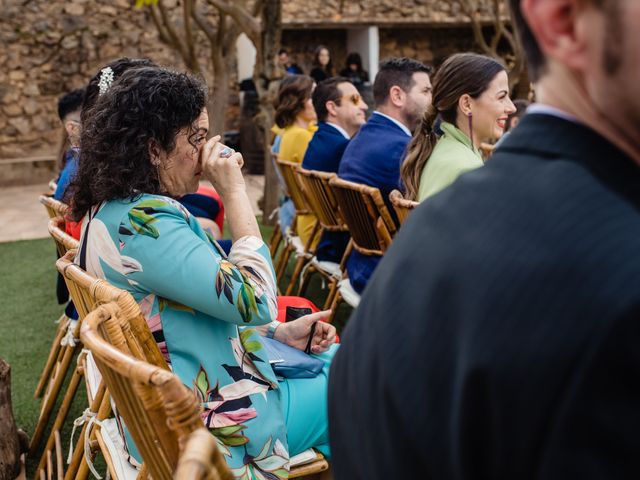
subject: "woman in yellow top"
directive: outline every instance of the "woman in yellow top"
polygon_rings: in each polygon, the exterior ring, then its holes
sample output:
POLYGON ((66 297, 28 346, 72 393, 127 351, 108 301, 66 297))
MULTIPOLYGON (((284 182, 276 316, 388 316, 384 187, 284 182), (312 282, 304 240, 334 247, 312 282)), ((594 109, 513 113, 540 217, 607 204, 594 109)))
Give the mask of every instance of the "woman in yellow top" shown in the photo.
POLYGON ((509 96, 509 86, 507 74, 503 65, 491 58, 473 53, 451 55, 442 65, 433 79, 433 104, 429 106, 408 148, 407 155, 401 168, 401 175, 407 198, 421 201, 437 193, 451 184, 462 174, 482 166, 483 161, 478 148, 482 141, 498 139, 502 136, 508 116, 515 112, 515 108, 509 96), (434 123, 438 114, 442 117, 441 129, 443 134, 439 139, 434 130, 434 123))
MULTIPOLYGON (((317 128, 315 124, 317 117, 312 102, 311 97, 315 84, 311 77, 304 75, 289 75, 282 81, 275 104, 276 109, 275 116, 276 125, 281 129, 280 133, 281 137, 278 156, 279 159, 297 163, 302 163, 305 153, 313 135, 317 128)), ((304 245, 311 235, 316 218, 311 214, 298 216, 296 230, 304 245)))

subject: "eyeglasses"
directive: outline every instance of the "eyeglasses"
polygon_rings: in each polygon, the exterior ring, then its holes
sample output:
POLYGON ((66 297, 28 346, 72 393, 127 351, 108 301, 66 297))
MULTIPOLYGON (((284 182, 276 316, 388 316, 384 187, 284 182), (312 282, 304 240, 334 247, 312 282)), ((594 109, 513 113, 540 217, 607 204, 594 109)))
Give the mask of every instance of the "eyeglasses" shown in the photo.
POLYGON ((358 106, 362 100, 362 99, 361 95, 356 93, 357 94, 345 95, 340 98, 344 98, 348 99, 353 105, 358 106))

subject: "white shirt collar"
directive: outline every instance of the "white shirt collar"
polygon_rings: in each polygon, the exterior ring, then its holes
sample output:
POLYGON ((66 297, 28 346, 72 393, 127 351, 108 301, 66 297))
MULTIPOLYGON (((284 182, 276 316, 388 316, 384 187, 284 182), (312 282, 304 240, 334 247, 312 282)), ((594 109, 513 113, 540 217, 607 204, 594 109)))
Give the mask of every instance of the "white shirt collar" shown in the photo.
POLYGON ((411 137, 412 135, 411 131, 402 123, 395 119, 377 110, 373 112, 373 113, 384 117, 395 123, 397 125, 409 136, 411 137))
POLYGON ((534 103, 527 108, 526 113, 540 114, 544 114, 557 117, 574 123, 581 123, 578 118, 571 114, 555 107, 545 104, 538 103, 534 103))
POLYGON ((326 124, 331 126, 337 130, 348 140, 350 139, 350 137, 346 131, 343 128, 336 124, 331 122, 325 122, 326 124))

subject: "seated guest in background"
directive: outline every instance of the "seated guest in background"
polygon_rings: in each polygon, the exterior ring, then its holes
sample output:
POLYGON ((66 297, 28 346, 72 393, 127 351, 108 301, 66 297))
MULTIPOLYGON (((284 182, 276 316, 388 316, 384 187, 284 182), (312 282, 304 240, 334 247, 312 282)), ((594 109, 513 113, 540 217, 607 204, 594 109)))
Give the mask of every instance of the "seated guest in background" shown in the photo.
POLYGON ((303 165, 306 169, 337 173, 342 155, 350 140, 365 122, 365 113, 368 107, 353 84, 343 77, 334 77, 319 83, 313 93, 312 100, 318 121, 317 131, 313 135, 304 156, 303 165))
POLYGON ((525 113, 530 104, 529 100, 521 99, 517 99, 513 101, 516 111, 512 114, 508 118, 503 136, 496 143, 496 149, 506 139, 511 132, 518 124, 520 120, 525 113))
MULTIPOLYGON (((400 167, 408 144, 411 139, 411 131, 417 127, 431 101, 431 85, 429 75, 430 68, 415 60, 407 58, 393 58, 382 62, 373 86, 373 92, 376 109, 371 117, 350 142, 345 151, 341 160, 338 174, 343 179, 379 188, 385 201, 389 204, 388 196, 391 191, 400 187, 400 167)), ((357 292, 361 292, 379 260, 379 257, 364 256, 354 251, 348 260, 347 269, 352 285, 357 292)))
POLYGON ((77 262, 91 274, 131 293, 139 304, 168 363, 187 388, 192 389, 203 405, 205 425, 216 437, 235 478, 287 478, 289 457, 313 446, 329 454, 326 407, 327 370, 335 349, 335 328, 322 320, 329 312, 307 315, 287 323, 273 322, 277 312, 275 277, 268 247, 263 243, 241 172, 242 156, 236 152, 227 157, 217 135, 207 141, 208 129, 206 86, 196 77, 148 66, 124 73, 98 101, 87 115, 81 141, 82 155, 74 189, 74 216, 85 219, 77 262), (195 192, 202 177, 211 182, 224 201, 233 243, 229 257, 221 255, 218 245, 175 198, 195 192), (303 350, 311 334, 311 350, 323 363, 324 368, 315 378, 277 378, 267 356, 260 337, 266 336, 303 350))
POLYGON ((503 66, 492 58, 474 53, 463 53, 450 56, 439 68, 433 79, 433 103, 427 110, 409 146, 406 157, 401 168, 401 172, 407 198, 420 201, 437 193, 455 181, 459 175, 480 167, 484 164, 479 148, 481 142, 498 139, 502 135, 508 118, 516 110, 509 96, 508 76, 503 66), (440 128, 444 133, 439 138, 434 129, 434 121, 439 114, 442 119, 440 128))
POLYGON ((59 98, 58 105, 58 114, 65 131, 65 140, 60 151, 61 155, 59 160, 60 174, 57 181, 57 188, 53 195, 56 200, 63 201, 66 190, 77 170, 77 161, 79 148, 80 130, 80 115, 85 92, 85 88, 80 88, 72 91, 59 98))
POLYGON ((317 83, 331 77, 335 74, 329 50, 325 45, 319 45, 314 52, 314 58, 310 75, 314 80, 317 83))
MULTIPOLYGON (((318 117, 318 129, 315 133, 309 145, 304 158, 303 165, 305 169, 337 173, 342 155, 351 138, 365 122, 365 113, 368 107, 353 84, 343 77, 333 77, 319 83, 314 91, 312 98, 314 107, 318 117)), ((340 232, 325 232, 316 249, 316 257, 322 261, 340 262, 349 240, 349 234, 340 232)))
MULTIPOLYGON (((301 163, 314 133, 317 129, 315 122, 317 118, 311 97, 315 84, 311 77, 303 75, 290 75, 283 79, 274 105, 276 110, 275 115, 275 121, 280 130, 279 159, 296 163, 301 163)), ((296 230, 304 245, 311 235, 316 218, 310 214, 298 216, 296 230)))
POLYGON ((296 64, 291 61, 287 49, 281 49, 278 54, 278 63, 280 67, 284 69, 287 74, 302 74, 304 73, 300 67, 296 64))
POLYGON ((348 54, 345 68, 340 71, 340 76, 347 78, 359 91, 364 85, 364 84, 369 82, 369 75, 362 65, 362 60, 360 54, 356 52, 353 52, 348 54))
MULTIPOLYGON (((224 229, 224 207, 220 197, 214 188, 203 185, 200 185, 197 191, 183 196, 178 199, 182 205, 184 205, 190 213, 196 217, 204 230, 209 232, 220 244, 224 229)), ((226 252, 230 249, 222 247, 226 252)))
POLYGON ((538 104, 530 107, 516 129, 494 153, 486 166, 464 175, 450 187, 417 208, 402 227, 377 270, 345 330, 330 372, 329 407, 334 480, 419 478, 437 480, 564 480, 637 479, 640 475, 640 358, 638 354, 640 291, 640 96, 639 0, 510 0, 509 5, 536 88, 538 104))

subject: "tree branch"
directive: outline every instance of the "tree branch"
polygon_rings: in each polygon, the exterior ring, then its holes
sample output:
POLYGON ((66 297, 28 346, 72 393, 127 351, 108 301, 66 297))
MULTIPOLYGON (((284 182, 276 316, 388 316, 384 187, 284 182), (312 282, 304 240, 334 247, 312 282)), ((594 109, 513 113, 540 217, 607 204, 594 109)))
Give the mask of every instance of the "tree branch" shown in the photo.
POLYGON ((240 7, 236 4, 231 4, 221 0, 208 0, 208 2, 222 12, 230 16, 237 23, 240 28, 251 40, 255 45, 259 40, 259 36, 261 29, 259 22, 245 9, 240 7))
POLYGON ((194 4, 195 0, 183 0, 183 7, 184 27, 186 48, 186 52, 188 56, 187 67, 194 73, 200 73, 200 66, 196 56, 194 35, 191 23, 192 18, 191 13, 194 9, 194 4))
POLYGON ((167 33, 172 45, 176 48, 182 57, 185 64, 189 65, 189 55, 186 49, 181 40, 178 36, 172 25, 170 20, 165 6, 162 0, 158 0, 157 5, 159 9, 163 24, 166 29, 167 33))

